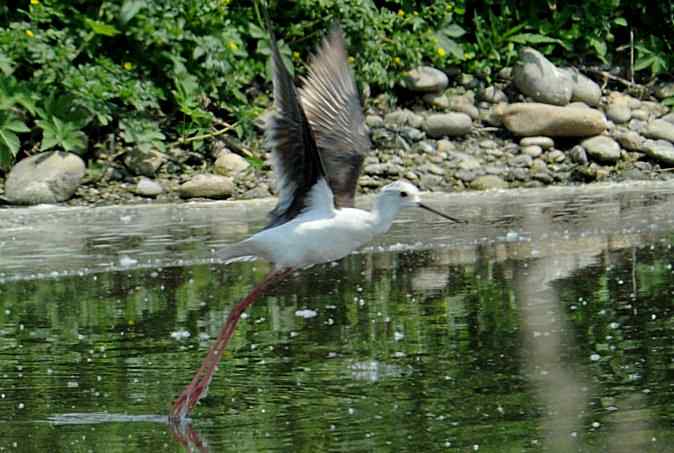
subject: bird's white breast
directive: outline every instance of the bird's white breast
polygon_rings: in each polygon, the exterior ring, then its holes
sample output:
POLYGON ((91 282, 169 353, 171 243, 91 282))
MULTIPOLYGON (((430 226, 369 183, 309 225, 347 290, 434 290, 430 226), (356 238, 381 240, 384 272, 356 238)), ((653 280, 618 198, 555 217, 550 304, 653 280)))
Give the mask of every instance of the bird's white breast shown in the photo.
POLYGON ((272 262, 279 267, 300 267, 327 262, 342 258, 371 240, 374 236, 372 213, 363 210, 348 208, 328 212, 308 212, 285 224, 260 232, 246 241, 256 250, 256 254, 272 262))

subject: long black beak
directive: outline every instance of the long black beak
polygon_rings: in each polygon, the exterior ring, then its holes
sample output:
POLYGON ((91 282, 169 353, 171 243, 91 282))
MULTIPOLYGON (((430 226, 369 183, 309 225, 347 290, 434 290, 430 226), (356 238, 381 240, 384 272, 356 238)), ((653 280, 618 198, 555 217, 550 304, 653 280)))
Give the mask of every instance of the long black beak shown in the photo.
POLYGON ((418 207, 426 210, 442 217, 455 223, 466 223, 466 222, 462 220, 456 219, 443 213, 428 206, 422 203, 418 203, 418 207))

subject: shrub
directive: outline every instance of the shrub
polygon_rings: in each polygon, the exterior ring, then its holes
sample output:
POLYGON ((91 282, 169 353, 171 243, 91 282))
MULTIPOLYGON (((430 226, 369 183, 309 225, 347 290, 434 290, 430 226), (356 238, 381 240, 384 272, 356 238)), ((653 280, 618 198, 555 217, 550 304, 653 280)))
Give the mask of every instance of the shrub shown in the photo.
MULTIPOLYGON (((20 6, 0 5, 0 172, 9 167, 18 153, 42 149, 59 149, 85 154, 112 135, 119 135, 126 146, 162 149, 167 141, 202 150, 217 118, 235 126, 231 129, 241 137, 251 137, 253 121, 268 104, 269 44, 260 8, 262 0, 86 0, 21 0, 20 6)), ((520 0, 445 1, 385 0, 298 0, 294 1, 268 0, 282 53, 292 70, 303 73, 303 63, 335 20, 344 27, 359 82, 368 85, 373 92, 390 89, 407 69, 426 62, 444 69, 454 64, 488 77, 490 73, 512 63, 519 46, 532 44, 553 58, 618 62, 630 29, 635 30, 637 61, 634 69, 650 76, 670 72, 673 61, 674 24, 671 2, 608 0, 574 0, 567 2, 520 0)))

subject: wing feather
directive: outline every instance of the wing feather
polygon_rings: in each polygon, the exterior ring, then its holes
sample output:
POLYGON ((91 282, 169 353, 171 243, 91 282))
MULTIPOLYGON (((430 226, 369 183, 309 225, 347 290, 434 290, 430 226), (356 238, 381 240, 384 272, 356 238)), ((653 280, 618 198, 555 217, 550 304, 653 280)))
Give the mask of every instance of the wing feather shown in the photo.
POLYGON ((334 27, 323 42, 317 54, 310 63, 308 75, 300 92, 300 98, 318 148, 337 207, 349 207, 353 206, 357 183, 365 156, 371 147, 370 139, 364 120, 361 103, 351 69, 348 64, 346 48, 343 33, 339 27, 334 27))
POLYGON ((298 96, 297 90, 280 54, 276 41, 270 27, 272 59, 273 96, 276 110, 268 121, 266 138, 271 148, 272 159, 271 163, 274 170, 279 201, 270 214, 270 221, 266 228, 273 227, 288 222, 301 213, 307 206, 307 197, 311 189, 325 173, 311 128, 298 96))

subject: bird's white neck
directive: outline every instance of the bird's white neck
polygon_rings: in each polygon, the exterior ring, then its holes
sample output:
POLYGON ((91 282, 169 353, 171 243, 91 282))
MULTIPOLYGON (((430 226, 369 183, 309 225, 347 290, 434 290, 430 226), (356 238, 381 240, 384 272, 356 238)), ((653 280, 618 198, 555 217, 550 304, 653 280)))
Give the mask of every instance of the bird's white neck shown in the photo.
POLYGON ((400 205, 390 197, 384 194, 381 194, 376 198, 372 213, 374 220, 373 228, 376 234, 383 234, 387 232, 400 211, 400 205))

